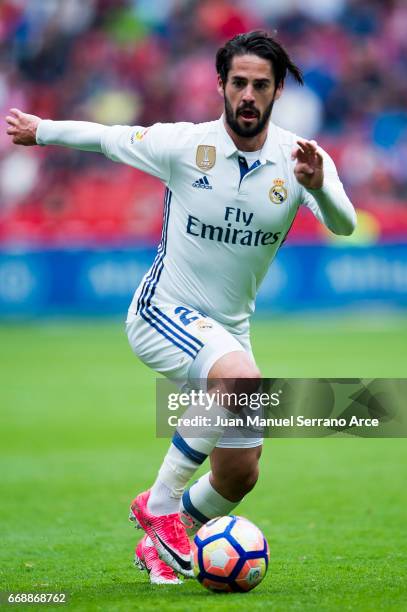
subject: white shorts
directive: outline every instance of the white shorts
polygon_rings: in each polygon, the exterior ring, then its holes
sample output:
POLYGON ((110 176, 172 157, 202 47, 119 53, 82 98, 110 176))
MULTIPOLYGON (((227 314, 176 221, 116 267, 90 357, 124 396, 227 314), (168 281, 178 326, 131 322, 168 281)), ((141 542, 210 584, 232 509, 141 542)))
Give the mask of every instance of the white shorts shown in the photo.
MULTIPOLYGON (((215 362, 225 354, 236 351, 245 351, 254 362, 249 335, 233 335, 213 319, 193 309, 181 305, 160 303, 152 305, 141 314, 129 313, 126 323, 126 329, 130 345, 135 354, 149 367, 172 380, 187 383, 192 380, 207 379, 208 374, 215 362)), ((260 437, 253 438, 231 437, 229 432, 227 436, 222 437, 216 447, 232 448, 255 447, 261 445, 264 440, 260 437)))

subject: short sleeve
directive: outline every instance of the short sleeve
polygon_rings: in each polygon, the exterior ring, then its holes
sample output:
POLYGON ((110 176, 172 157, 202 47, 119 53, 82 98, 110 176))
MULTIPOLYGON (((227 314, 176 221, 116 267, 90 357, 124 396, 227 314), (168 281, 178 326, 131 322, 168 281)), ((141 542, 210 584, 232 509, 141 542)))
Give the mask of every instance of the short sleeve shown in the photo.
POLYGON ((170 181, 171 169, 170 157, 171 149, 171 144, 174 140, 175 124, 165 124, 157 123, 150 127, 132 126, 114 126, 106 128, 103 133, 101 140, 102 152, 111 160, 127 164, 158 178, 166 184, 170 181))

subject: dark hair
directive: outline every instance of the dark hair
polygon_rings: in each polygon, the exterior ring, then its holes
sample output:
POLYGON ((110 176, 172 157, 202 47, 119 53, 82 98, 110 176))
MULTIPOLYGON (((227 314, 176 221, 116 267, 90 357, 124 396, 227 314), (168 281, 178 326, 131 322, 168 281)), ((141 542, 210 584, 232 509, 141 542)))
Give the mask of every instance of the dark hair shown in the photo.
POLYGON ((224 85, 226 83, 232 60, 235 55, 253 54, 270 61, 273 67, 276 89, 281 84, 283 84, 288 71, 299 84, 303 85, 303 79, 301 71, 291 60, 284 48, 266 32, 259 30, 237 35, 225 43, 225 45, 218 50, 216 56, 216 66, 217 72, 220 76, 224 85))

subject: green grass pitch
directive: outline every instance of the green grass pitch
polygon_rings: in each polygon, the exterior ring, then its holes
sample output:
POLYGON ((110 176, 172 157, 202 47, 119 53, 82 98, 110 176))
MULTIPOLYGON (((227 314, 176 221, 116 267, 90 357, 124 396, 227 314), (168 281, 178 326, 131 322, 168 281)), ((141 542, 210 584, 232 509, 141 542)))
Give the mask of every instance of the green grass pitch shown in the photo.
MULTIPOLYGON (((193 580, 180 586, 150 587, 147 576, 132 567, 132 550, 140 534, 127 523, 128 500, 151 484, 169 441, 154 438, 154 375, 131 354, 121 322, 56 322, 0 326, 1 361, 0 410, 1 537, 0 556, 0 589, 31 592, 68 591, 70 600, 65 609, 93 611, 166 610, 186 611, 242 609, 284 611, 358 610, 407 610, 406 581, 407 556, 406 545, 406 439, 282 439, 266 441, 259 484, 237 511, 263 528, 270 545, 271 563, 267 577, 257 589, 246 595, 212 595, 193 580)), ((378 317, 374 319, 278 319, 256 322, 253 328, 253 346, 264 375, 275 376, 405 377, 407 320, 378 317)))

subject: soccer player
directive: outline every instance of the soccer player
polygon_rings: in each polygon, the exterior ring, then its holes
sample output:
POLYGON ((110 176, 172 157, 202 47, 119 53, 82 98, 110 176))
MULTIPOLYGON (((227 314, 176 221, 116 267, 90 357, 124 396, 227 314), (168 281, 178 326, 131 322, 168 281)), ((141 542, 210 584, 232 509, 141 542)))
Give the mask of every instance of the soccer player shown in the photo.
MULTIPOLYGON (((104 154, 112 160, 128 164, 159 178, 166 185, 162 236, 154 262, 137 289, 128 312, 127 331, 130 344, 137 356, 154 370, 170 378, 187 382, 197 379, 216 381, 216 390, 233 390, 234 381, 244 379, 243 387, 249 391, 258 384, 260 373, 252 354, 249 335, 249 323, 259 286, 292 224, 300 205, 308 207, 317 218, 335 234, 350 235, 355 227, 356 215, 339 179, 332 159, 312 140, 306 140, 276 126, 270 120, 273 104, 281 96, 287 72, 301 85, 301 73, 280 44, 265 32, 257 31, 235 36, 216 52, 217 89, 224 101, 224 114, 217 120, 200 124, 182 123, 154 125, 148 128, 123 126, 108 127, 88 122, 43 120, 15 109, 9 111, 7 132, 18 145, 60 145, 104 154)), ((145 535, 136 550, 137 563, 149 569, 151 581, 157 583, 178 583, 177 574, 191 576, 190 546, 188 536, 212 517, 229 514, 256 483, 263 438, 232 437, 213 431, 199 438, 188 437, 178 428, 152 487, 137 496, 131 505, 131 519, 144 529, 145 535), (211 469, 188 489, 187 484, 208 456, 211 469)))

